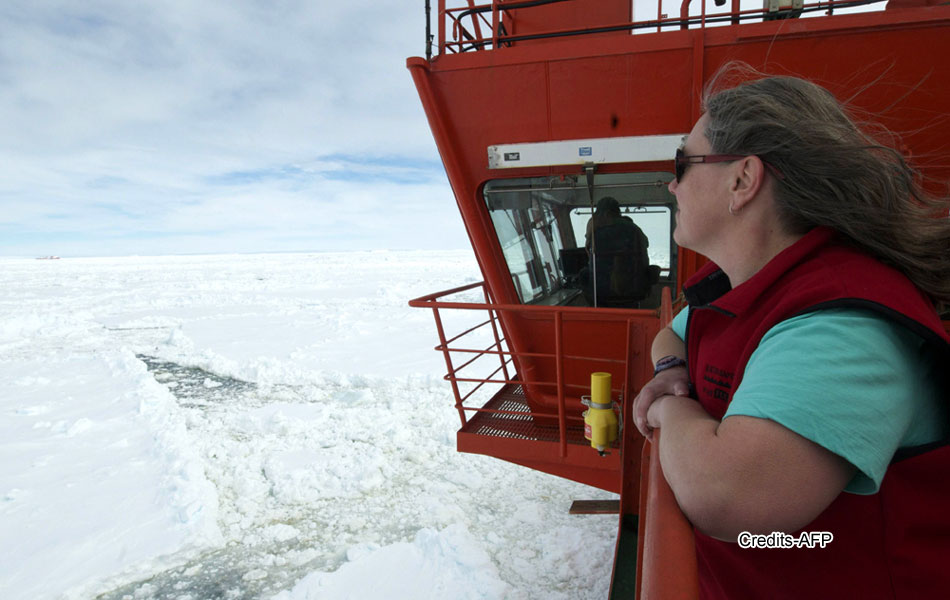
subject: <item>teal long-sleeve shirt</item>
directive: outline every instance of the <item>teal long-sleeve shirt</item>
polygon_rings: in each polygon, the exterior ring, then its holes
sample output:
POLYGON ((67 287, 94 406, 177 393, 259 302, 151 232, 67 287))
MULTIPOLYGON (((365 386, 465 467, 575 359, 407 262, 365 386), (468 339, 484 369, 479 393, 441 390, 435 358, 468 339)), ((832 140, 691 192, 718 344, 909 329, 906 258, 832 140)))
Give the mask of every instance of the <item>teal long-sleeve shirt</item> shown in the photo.
MULTIPOLYGON (((770 419, 848 460, 859 470, 844 491, 861 494, 876 493, 896 449, 932 442, 946 436, 950 411, 940 389, 936 361, 920 337, 900 325, 870 311, 859 309, 827 309, 801 315, 776 324, 763 337, 747 364, 741 381, 723 418, 739 415, 770 419)), ((672 330, 685 341, 688 308, 678 314, 672 323, 672 330)))

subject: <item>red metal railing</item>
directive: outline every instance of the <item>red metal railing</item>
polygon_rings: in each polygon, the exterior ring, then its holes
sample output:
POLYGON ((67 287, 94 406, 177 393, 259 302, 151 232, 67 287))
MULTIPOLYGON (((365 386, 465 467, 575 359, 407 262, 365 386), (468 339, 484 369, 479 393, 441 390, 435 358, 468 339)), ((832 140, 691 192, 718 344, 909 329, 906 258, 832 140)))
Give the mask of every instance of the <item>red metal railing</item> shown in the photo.
MULTIPOLYGON (((492 304, 486 285, 480 282, 432 294, 409 301, 410 306, 432 309, 440 344, 434 348, 443 354, 447 370, 444 378, 451 384, 462 427, 469 422, 468 413, 498 414, 525 417, 557 418, 561 457, 566 455, 568 422, 579 424, 583 421, 579 414, 569 416, 566 404, 567 397, 578 399, 590 390, 588 386, 566 382, 564 375, 565 364, 574 362, 618 364, 618 370, 626 374, 621 386, 614 386, 613 392, 620 397, 635 384, 629 380, 629 370, 625 367, 631 359, 629 354, 623 358, 570 353, 565 347, 563 336, 564 323, 573 319, 589 321, 594 313, 598 322, 608 322, 626 328, 626 339, 631 339, 631 329, 636 321, 657 320, 660 314, 657 310, 599 308, 593 311, 585 307, 500 304, 492 304), (487 408, 483 405, 471 406, 467 404, 487 383, 497 390, 508 384, 518 384, 524 387, 554 388, 557 392, 556 413, 487 408), (537 352, 515 351, 509 345, 501 317, 505 312, 551 320, 554 343, 553 352, 537 352), (540 360, 555 360, 555 380, 528 380, 512 369, 519 361, 540 360), (469 319, 459 333, 447 334, 442 310, 484 312, 485 316, 477 320, 469 319), (448 297, 472 292, 480 289, 484 303, 447 301, 448 297), (476 347, 473 342, 478 332, 490 331, 491 338, 476 347), (493 356, 487 367, 484 360, 476 367, 480 360, 493 356), (479 374, 471 375, 467 372, 480 367, 479 374), (464 356, 458 365, 457 355, 464 356)), ((671 307, 669 289, 664 289, 662 310, 668 315, 671 307)))
MULTIPOLYGON (((721 24, 735 24, 745 21, 792 18, 804 14, 820 14, 831 15, 836 11, 876 4, 882 8, 887 0, 822 0, 815 2, 803 2, 800 7, 792 7, 792 0, 781 0, 777 9, 769 9, 756 2, 757 7, 743 11, 740 6, 740 0, 732 0, 729 7, 715 7, 707 12, 708 0, 701 0, 698 11, 691 11, 691 0, 681 0, 678 14, 664 10, 664 0, 658 1, 656 17, 648 20, 629 20, 606 25, 531 32, 525 35, 511 35, 505 30, 504 21, 512 18, 513 11, 521 11, 557 2, 569 2, 573 0, 512 0, 478 4, 473 0, 438 0, 439 33, 438 38, 438 50, 440 54, 495 49, 519 42, 538 39, 566 37, 629 31, 656 31, 699 28, 721 24)), ((669 0, 666 5, 675 4, 675 0, 669 0)))
MULTIPOLYGON (((462 425, 466 426, 468 412, 523 416, 553 416, 548 413, 502 410, 465 406, 465 402, 486 384, 553 384, 558 388, 557 414, 561 457, 566 455, 566 422, 581 421, 580 416, 566 416, 565 387, 573 387, 563 382, 563 365, 566 360, 605 361, 628 364, 631 359, 631 347, 623 361, 608 357, 574 356, 565 353, 560 333, 565 320, 580 315, 590 316, 593 309, 578 307, 492 304, 485 283, 476 283, 428 295, 411 301, 410 306, 432 309, 439 337, 438 351, 443 353, 447 369, 446 379, 451 383, 462 425), (554 353, 531 352, 521 353, 508 350, 500 313, 509 312, 551 317, 555 333, 554 353), (557 360, 556 381, 525 381, 508 371, 512 363, 524 358, 543 358, 557 360), (486 317, 462 326, 462 332, 447 336, 442 311, 485 311, 486 317), (462 377, 461 372, 487 356, 493 356, 488 377, 462 377), (491 331, 488 347, 463 347, 460 342, 483 330, 491 331), (449 297, 472 292, 480 289, 484 303, 445 301, 449 297), (467 356, 457 367, 452 353, 467 356), (463 393, 459 384, 469 384, 471 388, 463 393)), ((621 521, 621 531, 624 512, 640 512, 636 585, 638 597, 660 600, 697 597, 698 584, 692 528, 680 509, 663 475, 656 449, 645 443, 641 461, 627 460, 633 472, 624 472, 621 521)), ((630 325, 637 318, 657 319, 662 326, 668 324, 673 316, 670 288, 664 288, 659 311, 595 308, 598 320, 615 321, 627 327, 627 341, 631 342, 630 325)), ((640 452, 634 434, 628 431, 623 437, 623 453, 634 456, 640 452)), ((632 410, 629 403, 623 403, 622 412, 625 421, 629 422, 632 410)), ((631 389, 629 381, 624 381, 622 391, 631 389)), ((659 441, 660 431, 655 431, 655 442, 659 441)))
POLYGON ((658 446, 662 431, 654 430, 654 443, 646 442, 642 450, 639 506, 640 522, 640 532, 638 537, 637 586, 636 597, 642 600, 691 600, 699 597, 698 571, 696 559, 694 535, 692 526, 681 510, 671 489, 665 478, 659 458, 658 446))
MULTIPOLYGON (((654 440, 643 444, 640 466, 638 558, 637 565, 637 598, 644 600, 692 599, 698 597, 698 575, 692 526, 681 510, 665 477, 660 463, 658 447, 662 432, 658 428, 654 433, 654 440)), ((663 326, 668 326, 674 316, 670 306, 661 307, 660 321, 663 326)), ((635 477, 637 473, 624 473, 624 477, 635 477)))

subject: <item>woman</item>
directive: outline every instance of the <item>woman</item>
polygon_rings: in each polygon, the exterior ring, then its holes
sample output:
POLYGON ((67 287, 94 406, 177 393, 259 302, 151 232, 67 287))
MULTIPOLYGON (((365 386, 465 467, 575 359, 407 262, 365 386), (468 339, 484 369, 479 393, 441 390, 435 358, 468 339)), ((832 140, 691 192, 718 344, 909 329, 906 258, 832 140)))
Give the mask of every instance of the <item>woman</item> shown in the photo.
MULTIPOLYGON (((794 77, 766 77, 721 90, 722 73, 707 90, 703 113, 676 156, 676 177, 668 187, 677 199, 675 241, 712 259, 685 287, 689 307, 653 340, 656 374, 635 399, 634 422, 645 436, 662 427, 659 458, 679 505, 694 526, 703 598, 942 598, 950 588, 950 468, 948 390, 950 343, 933 303, 950 300, 950 225, 946 201, 927 198, 900 154, 861 132, 827 90, 794 77)), ((748 67, 732 65, 725 71, 749 73, 748 67)))

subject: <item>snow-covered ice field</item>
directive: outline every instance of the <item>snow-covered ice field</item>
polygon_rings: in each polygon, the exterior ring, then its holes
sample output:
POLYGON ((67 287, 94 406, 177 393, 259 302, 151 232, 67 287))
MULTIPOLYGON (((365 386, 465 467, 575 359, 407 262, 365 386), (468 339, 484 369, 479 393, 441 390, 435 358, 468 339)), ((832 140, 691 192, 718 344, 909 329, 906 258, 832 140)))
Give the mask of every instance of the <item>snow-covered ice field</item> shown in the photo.
POLYGON ((0 259, 0 598, 7 600, 67 599, 142 600, 405 598, 603 599, 607 596, 616 528, 615 516, 570 516, 571 500, 615 497, 610 494, 485 457, 455 453, 457 421, 429 311, 407 307, 408 299, 481 279, 470 251, 294 254, 62 259, 0 259))

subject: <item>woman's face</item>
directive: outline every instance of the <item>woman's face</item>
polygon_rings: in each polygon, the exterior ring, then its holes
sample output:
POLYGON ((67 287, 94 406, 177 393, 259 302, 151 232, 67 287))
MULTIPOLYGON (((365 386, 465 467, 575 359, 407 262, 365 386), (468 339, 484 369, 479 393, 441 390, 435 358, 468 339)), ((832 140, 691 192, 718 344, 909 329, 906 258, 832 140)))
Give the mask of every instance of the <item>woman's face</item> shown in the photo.
MULTIPOLYGON (((676 224, 673 237, 677 244, 708 256, 721 233, 728 217, 728 196, 730 173, 728 166, 733 163, 697 163, 688 165, 679 182, 674 179, 668 186, 669 191, 675 195, 677 201, 676 224)), ((696 123, 684 142, 683 151, 685 155, 707 155, 713 153, 709 142, 704 133, 709 118, 704 114, 696 123)))

